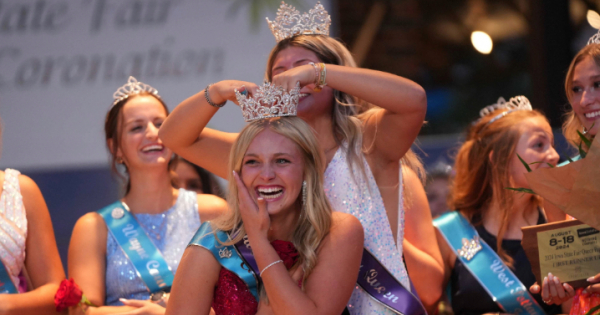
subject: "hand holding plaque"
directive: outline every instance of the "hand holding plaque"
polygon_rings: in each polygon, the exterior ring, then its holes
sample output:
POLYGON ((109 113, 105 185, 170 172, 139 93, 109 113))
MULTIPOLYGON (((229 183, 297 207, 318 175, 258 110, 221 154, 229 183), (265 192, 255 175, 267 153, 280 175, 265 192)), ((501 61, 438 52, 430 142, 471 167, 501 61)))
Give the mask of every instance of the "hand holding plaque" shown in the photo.
POLYGON ((575 288, 589 285, 586 280, 600 272, 600 209, 600 143, 593 141, 585 158, 562 167, 550 168, 541 168, 525 175, 532 190, 565 212, 580 220, 565 221, 523 228, 523 246, 530 261, 538 283, 542 283, 543 276, 550 272, 575 288))

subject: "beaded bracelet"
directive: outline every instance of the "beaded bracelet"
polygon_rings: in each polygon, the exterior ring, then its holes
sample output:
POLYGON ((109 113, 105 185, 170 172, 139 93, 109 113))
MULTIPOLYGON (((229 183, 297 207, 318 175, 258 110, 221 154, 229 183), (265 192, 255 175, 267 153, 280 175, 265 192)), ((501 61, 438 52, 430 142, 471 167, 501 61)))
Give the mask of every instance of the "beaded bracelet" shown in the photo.
POLYGON ((226 103, 226 101, 220 104, 216 104, 211 101, 209 95, 209 89, 212 84, 209 84, 205 89, 204 91, 206 100, 211 106, 219 108, 223 107, 226 103))
POLYGON ((278 260, 268 265, 264 268, 263 269, 260 273, 260 275, 264 274, 265 271, 272 266, 279 263, 283 263, 283 260, 278 260))

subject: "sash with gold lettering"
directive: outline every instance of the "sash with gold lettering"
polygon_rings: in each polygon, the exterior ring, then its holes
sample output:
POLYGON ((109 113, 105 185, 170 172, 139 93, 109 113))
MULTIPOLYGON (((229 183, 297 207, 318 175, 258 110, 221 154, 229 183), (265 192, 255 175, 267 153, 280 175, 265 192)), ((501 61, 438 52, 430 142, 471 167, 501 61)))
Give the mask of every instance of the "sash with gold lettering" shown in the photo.
POLYGON ((103 218, 109 230, 127 257, 131 262, 136 270, 138 275, 146 285, 150 293, 167 290, 172 286, 174 276, 162 254, 154 244, 131 213, 127 210, 125 205, 120 200, 98 211, 97 211, 103 218))
POLYGON ((481 241, 476 229, 457 210, 445 214, 435 219, 434 224, 442 233, 451 248, 455 250, 458 258, 491 297, 505 313, 518 314, 541 315, 546 314, 543 310, 529 293, 527 289, 485 241, 481 241))

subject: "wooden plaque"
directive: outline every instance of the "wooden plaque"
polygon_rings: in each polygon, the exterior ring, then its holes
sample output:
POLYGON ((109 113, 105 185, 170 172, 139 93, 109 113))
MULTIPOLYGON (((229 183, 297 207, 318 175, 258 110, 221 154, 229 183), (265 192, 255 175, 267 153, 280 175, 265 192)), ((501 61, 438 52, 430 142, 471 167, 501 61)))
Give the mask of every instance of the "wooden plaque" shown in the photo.
POLYGON ((530 262, 538 284, 542 283, 543 278, 550 272, 575 288, 582 287, 589 285, 586 279, 600 273, 600 232, 578 220, 569 220, 521 228, 523 235, 522 245, 530 262))

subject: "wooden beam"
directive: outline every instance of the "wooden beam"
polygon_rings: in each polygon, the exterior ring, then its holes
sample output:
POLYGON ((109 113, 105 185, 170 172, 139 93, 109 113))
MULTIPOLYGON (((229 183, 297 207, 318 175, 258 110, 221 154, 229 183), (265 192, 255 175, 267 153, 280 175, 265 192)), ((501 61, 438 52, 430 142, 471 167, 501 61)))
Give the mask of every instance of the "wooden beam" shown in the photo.
POLYGON ((364 23, 359 31, 351 51, 358 66, 360 67, 365 59, 370 49, 376 35, 380 28, 384 18, 386 9, 386 4, 382 1, 375 1, 372 6, 364 23))

